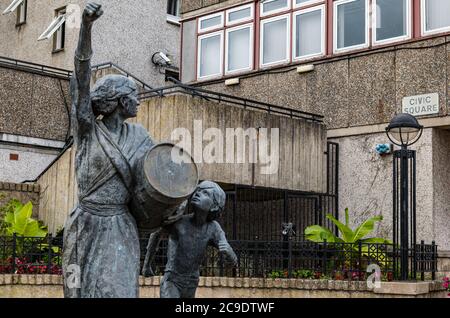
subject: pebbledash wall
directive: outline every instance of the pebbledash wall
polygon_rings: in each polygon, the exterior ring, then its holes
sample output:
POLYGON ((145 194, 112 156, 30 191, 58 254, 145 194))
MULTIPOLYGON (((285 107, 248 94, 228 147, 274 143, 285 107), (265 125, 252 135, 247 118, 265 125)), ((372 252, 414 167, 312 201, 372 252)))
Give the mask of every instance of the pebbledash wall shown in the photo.
POLYGON ((28 180, 34 180, 51 163, 64 146, 69 134, 70 97, 68 91, 68 81, 67 77, 39 73, 34 69, 29 68, 15 69, 8 65, 0 63, 0 99, 2 103, 0 109, 0 181, 19 183, 28 180))
MULTIPOLYGON (((402 112, 402 101, 404 97, 433 93, 439 94, 439 113, 417 118, 426 127, 420 141, 410 149, 417 149, 417 185, 418 239, 430 243, 435 240, 441 256, 448 257, 450 249, 450 169, 448 164, 450 157, 450 37, 448 32, 378 47, 371 47, 354 52, 327 55, 314 59, 245 72, 211 80, 196 81, 195 76, 195 59, 197 23, 199 17, 252 1, 226 0, 188 0, 183 2, 182 27, 182 61, 181 72, 183 81, 212 90, 324 115, 328 139, 340 145, 339 170, 339 209, 341 213, 348 207, 352 216, 352 224, 358 224, 369 215, 382 214, 385 218, 376 231, 379 236, 391 237, 392 219, 392 155, 380 156, 374 151, 377 144, 390 142, 383 131, 394 115, 402 112), (314 70, 306 73, 297 73, 297 66, 314 64, 314 70), (225 85, 225 79, 239 78, 239 85, 225 85)), ((415 5, 421 2, 414 0, 415 5)), ((322 1, 328 4, 333 1, 322 1)))
MULTIPOLYGON (((161 51, 169 55, 175 67, 179 67, 179 25, 167 22, 167 0, 154 0, 150 1, 138 0, 125 1, 117 0, 99 0, 95 2, 103 6, 105 13, 95 24, 92 37, 94 53, 92 63, 97 64, 107 62, 115 63, 149 84, 156 87, 164 85, 165 77, 151 62, 153 53, 161 51)), ((28 1, 27 20, 25 24, 16 27, 16 13, 0 16, 0 56, 8 57, 70 70, 73 69, 73 58, 78 39, 79 28, 70 28, 66 23, 65 34, 65 47, 63 51, 53 52, 53 38, 37 42, 39 37, 47 28, 55 17, 55 10, 71 4, 79 6, 82 10, 88 1, 84 0, 41 0, 39 1, 28 1)), ((0 9, 2 12, 11 1, 1 1, 0 9)))
MULTIPOLYGON (((447 294, 443 290, 441 281, 418 283, 394 283, 382 282, 380 288, 372 289, 367 287, 367 282, 363 281, 359 282, 318 280, 286 279, 234 278, 217 277, 200 277, 199 286, 196 294, 196 298, 445 298, 447 294)), ((62 276, 40 274, 42 275, 0 275, 0 298, 63 298, 62 281, 62 276)), ((161 277, 157 276, 148 278, 140 277, 140 298, 159 298, 159 289, 161 277)))

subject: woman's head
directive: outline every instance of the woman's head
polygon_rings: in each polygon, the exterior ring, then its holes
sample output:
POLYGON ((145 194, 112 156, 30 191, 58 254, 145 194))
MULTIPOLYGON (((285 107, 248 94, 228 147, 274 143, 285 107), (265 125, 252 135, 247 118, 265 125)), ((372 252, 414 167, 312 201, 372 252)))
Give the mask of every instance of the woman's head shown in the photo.
POLYGON ((114 112, 117 107, 121 107, 121 111, 125 118, 137 116, 137 107, 139 103, 137 96, 137 86, 133 80, 122 75, 107 75, 96 82, 92 91, 91 94, 92 107, 95 115, 108 115, 114 112))

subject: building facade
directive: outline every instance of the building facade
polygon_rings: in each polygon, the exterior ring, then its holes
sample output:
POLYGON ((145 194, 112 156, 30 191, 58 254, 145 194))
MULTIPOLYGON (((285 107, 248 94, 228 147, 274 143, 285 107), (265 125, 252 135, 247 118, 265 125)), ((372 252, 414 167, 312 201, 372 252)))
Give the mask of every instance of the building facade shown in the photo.
MULTIPOLYGON (((75 0, 47 0, 43 1, 21 0, 1 1, 0 8, 0 30, 0 93, 3 102, 0 113, 0 181, 19 183, 28 180, 33 180, 43 172, 64 147, 70 135, 69 128, 70 97, 68 93, 68 78, 73 67, 74 54, 77 43, 80 23, 80 15, 87 1, 75 0)), ((179 14, 180 0, 130 1, 96 1, 104 6, 105 13, 93 30, 93 48, 94 52, 92 65, 98 65, 94 79, 110 72, 117 72, 134 77, 140 86, 148 89, 165 85, 166 76, 177 76, 179 68, 179 14), (170 61, 170 65, 158 60, 157 52, 163 52, 170 61)))
MULTIPOLYGON (((165 81, 164 70, 152 63, 153 53, 162 52, 171 59, 171 67, 177 70, 179 66, 179 24, 177 15, 180 1, 166 0, 144 1, 140 0, 124 1, 109 0, 105 1, 100 0, 96 2, 102 5, 106 13, 98 22, 93 30, 93 49, 95 53, 92 61, 93 65, 109 62, 116 64, 150 85, 156 87, 162 86, 165 81)), ((0 46, 0 56, 71 70, 73 69, 73 61, 75 49, 77 45, 81 13, 88 1, 80 0, 46 0, 42 1, 16 0, 2 2, 0 10, 5 13, 0 17, 0 27, 2 31, 2 40, 0 46), (19 4, 14 10, 4 11, 13 3, 19 4)))
POLYGON ((250 98, 299 110, 322 114, 327 127, 328 140, 339 144, 339 212, 348 207, 355 223, 359 223, 369 215, 383 214, 384 220, 378 228, 378 236, 390 237, 392 233, 392 155, 378 155, 375 145, 389 142, 384 130, 394 115, 403 112, 412 112, 425 127, 422 138, 412 148, 417 150, 417 224, 418 240, 435 240, 443 256, 450 251, 450 171, 447 163, 450 159, 450 98, 449 89, 450 67, 450 2, 437 0, 316 0, 217 1, 188 0, 183 2, 182 17, 181 80, 186 83, 219 92, 250 98))

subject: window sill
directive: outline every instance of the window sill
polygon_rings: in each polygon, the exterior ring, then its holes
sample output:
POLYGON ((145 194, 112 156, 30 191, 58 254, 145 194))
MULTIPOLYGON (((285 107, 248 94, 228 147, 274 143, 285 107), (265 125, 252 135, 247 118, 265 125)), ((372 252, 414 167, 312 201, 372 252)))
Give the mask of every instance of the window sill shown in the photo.
POLYGON ((177 25, 175 26, 179 26, 181 25, 180 21, 180 17, 171 15, 168 14, 166 18, 166 22, 170 24, 177 25))
POLYGON ((57 49, 52 51, 52 54, 56 54, 62 52, 66 51, 65 50, 64 48, 60 49, 57 49))

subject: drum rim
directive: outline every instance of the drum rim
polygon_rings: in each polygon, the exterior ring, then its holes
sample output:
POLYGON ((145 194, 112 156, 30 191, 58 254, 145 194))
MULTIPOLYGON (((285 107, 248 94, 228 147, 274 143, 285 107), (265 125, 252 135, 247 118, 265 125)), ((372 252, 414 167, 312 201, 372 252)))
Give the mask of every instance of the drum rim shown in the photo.
POLYGON ((157 188, 150 182, 150 178, 148 178, 147 172, 144 168, 144 174, 148 183, 155 189, 157 190, 163 195, 168 198, 173 199, 179 199, 186 198, 192 195, 192 194, 195 190, 199 182, 199 174, 198 167, 193 158, 192 155, 181 147, 173 143, 169 142, 162 142, 152 146, 147 152, 144 159, 143 163, 144 165, 147 159, 147 158, 154 148, 156 148, 162 146, 170 146, 178 148, 184 151, 191 159, 196 172, 196 181, 195 183, 196 185, 192 191, 187 195, 177 196, 173 196, 169 195, 161 190, 162 189, 157 188))

